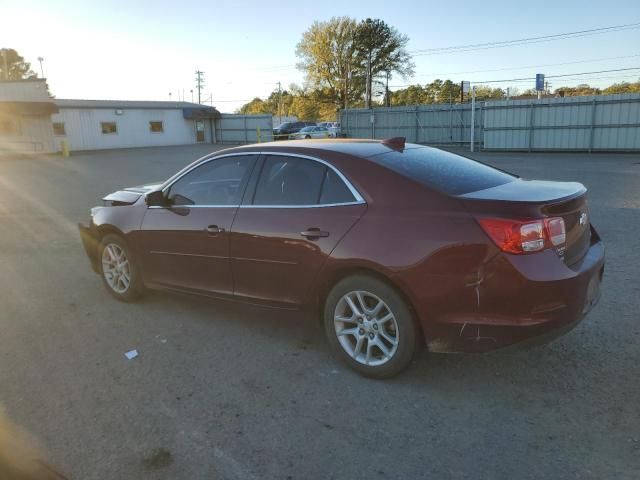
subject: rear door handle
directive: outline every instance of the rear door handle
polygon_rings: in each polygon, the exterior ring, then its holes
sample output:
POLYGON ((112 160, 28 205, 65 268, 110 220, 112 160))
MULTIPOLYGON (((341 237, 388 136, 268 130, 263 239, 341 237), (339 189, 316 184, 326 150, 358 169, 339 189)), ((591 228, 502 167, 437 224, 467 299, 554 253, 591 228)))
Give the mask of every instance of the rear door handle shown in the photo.
POLYGON ((206 229, 206 230, 208 233, 213 235, 226 232, 225 231, 225 229, 217 226, 218 225, 209 225, 206 229))
POLYGON ((314 227, 313 227, 311 228, 310 228, 305 231, 300 232, 300 235, 307 238, 312 239, 317 238, 326 237, 330 236, 328 231, 323 231, 318 228, 314 227))

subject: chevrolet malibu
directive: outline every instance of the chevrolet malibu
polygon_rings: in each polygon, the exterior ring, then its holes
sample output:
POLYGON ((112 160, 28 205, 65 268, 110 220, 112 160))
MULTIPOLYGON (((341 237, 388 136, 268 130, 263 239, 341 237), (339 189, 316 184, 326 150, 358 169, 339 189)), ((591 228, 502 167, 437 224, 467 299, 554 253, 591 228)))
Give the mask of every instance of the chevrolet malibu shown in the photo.
POLYGON ((161 184, 122 189, 103 198, 104 206, 92 208, 90 221, 80 225, 81 237, 93 270, 100 275, 108 292, 120 301, 132 301, 150 288, 239 300, 269 307, 318 311, 334 353, 360 374, 378 378, 393 376, 407 367, 420 345, 433 352, 481 352, 530 340, 541 341, 568 331, 598 302, 604 267, 604 246, 589 219, 586 188, 579 183, 526 180, 465 157, 398 139, 380 140, 313 140, 244 146, 216 152, 199 159, 161 184))

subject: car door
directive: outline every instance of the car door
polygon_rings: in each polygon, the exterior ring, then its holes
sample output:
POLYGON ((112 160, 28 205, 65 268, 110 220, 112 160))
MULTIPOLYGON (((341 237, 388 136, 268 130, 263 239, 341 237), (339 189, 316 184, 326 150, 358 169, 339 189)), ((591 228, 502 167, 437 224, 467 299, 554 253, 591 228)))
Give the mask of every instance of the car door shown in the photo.
POLYGON ((234 296, 290 306, 304 304, 310 285, 328 256, 340 240, 366 210, 366 204, 358 193, 337 170, 323 161, 306 157, 278 154, 266 154, 261 161, 260 173, 254 186, 249 189, 235 219, 232 230, 230 251, 234 281, 234 296))
POLYGON ((200 164, 179 178, 164 190, 167 207, 149 207, 144 216, 141 228, 145 281, 169 287, 213 293, 231 294, 233 290, 231 267, 229 257, 229 232, 256 159, 256 155, 230 155, 212 159, 200 164))

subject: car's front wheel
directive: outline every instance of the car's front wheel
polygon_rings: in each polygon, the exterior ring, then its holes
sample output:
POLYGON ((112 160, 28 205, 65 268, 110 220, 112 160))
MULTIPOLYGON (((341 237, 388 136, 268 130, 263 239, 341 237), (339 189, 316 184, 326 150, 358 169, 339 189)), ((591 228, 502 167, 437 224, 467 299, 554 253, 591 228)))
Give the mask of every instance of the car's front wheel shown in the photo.
POLYGON ((102 279, 110 294, 119 300, 127 302, 133 301, 139 298, 143 290, 143 287, 141 279, 126 242, 120 236, 114 235, 106 235, 102 240, 99 248, 100 268, 102 279))
POLYGON ((353 369, 366 376, 376 378, 388 378, 400 373, 410 364, 416 349, 419 332, 410 309, 403 298, 388 284, 374 277, 363 275, 356 275, 342 280, 335 285, 327 297, 324 312, 324 326, 330 343, 337 355, 353 369))

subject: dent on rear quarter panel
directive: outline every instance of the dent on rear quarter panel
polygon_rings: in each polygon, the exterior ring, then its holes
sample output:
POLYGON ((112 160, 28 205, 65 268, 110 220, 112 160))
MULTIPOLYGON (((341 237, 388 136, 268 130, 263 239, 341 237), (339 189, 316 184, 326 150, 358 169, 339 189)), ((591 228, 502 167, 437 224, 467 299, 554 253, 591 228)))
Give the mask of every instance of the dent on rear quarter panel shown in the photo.
POLYGON ((474 312, 477 308, 477 285, 482 280, 483 265, 497 253, 471 216, 459 206, 455 200, 444 197, 438 198, 439 194, 414 197, 415 202, 412 207, 380 207, 373 203, 361 219, 338 245, 332 254, 324 273, 325 278, 337 275, 341 269, 358 267, 371 269, 383 275, 406 295, 422 326, 427 342, 432 331, 430 326, 453 309, 474 312))

